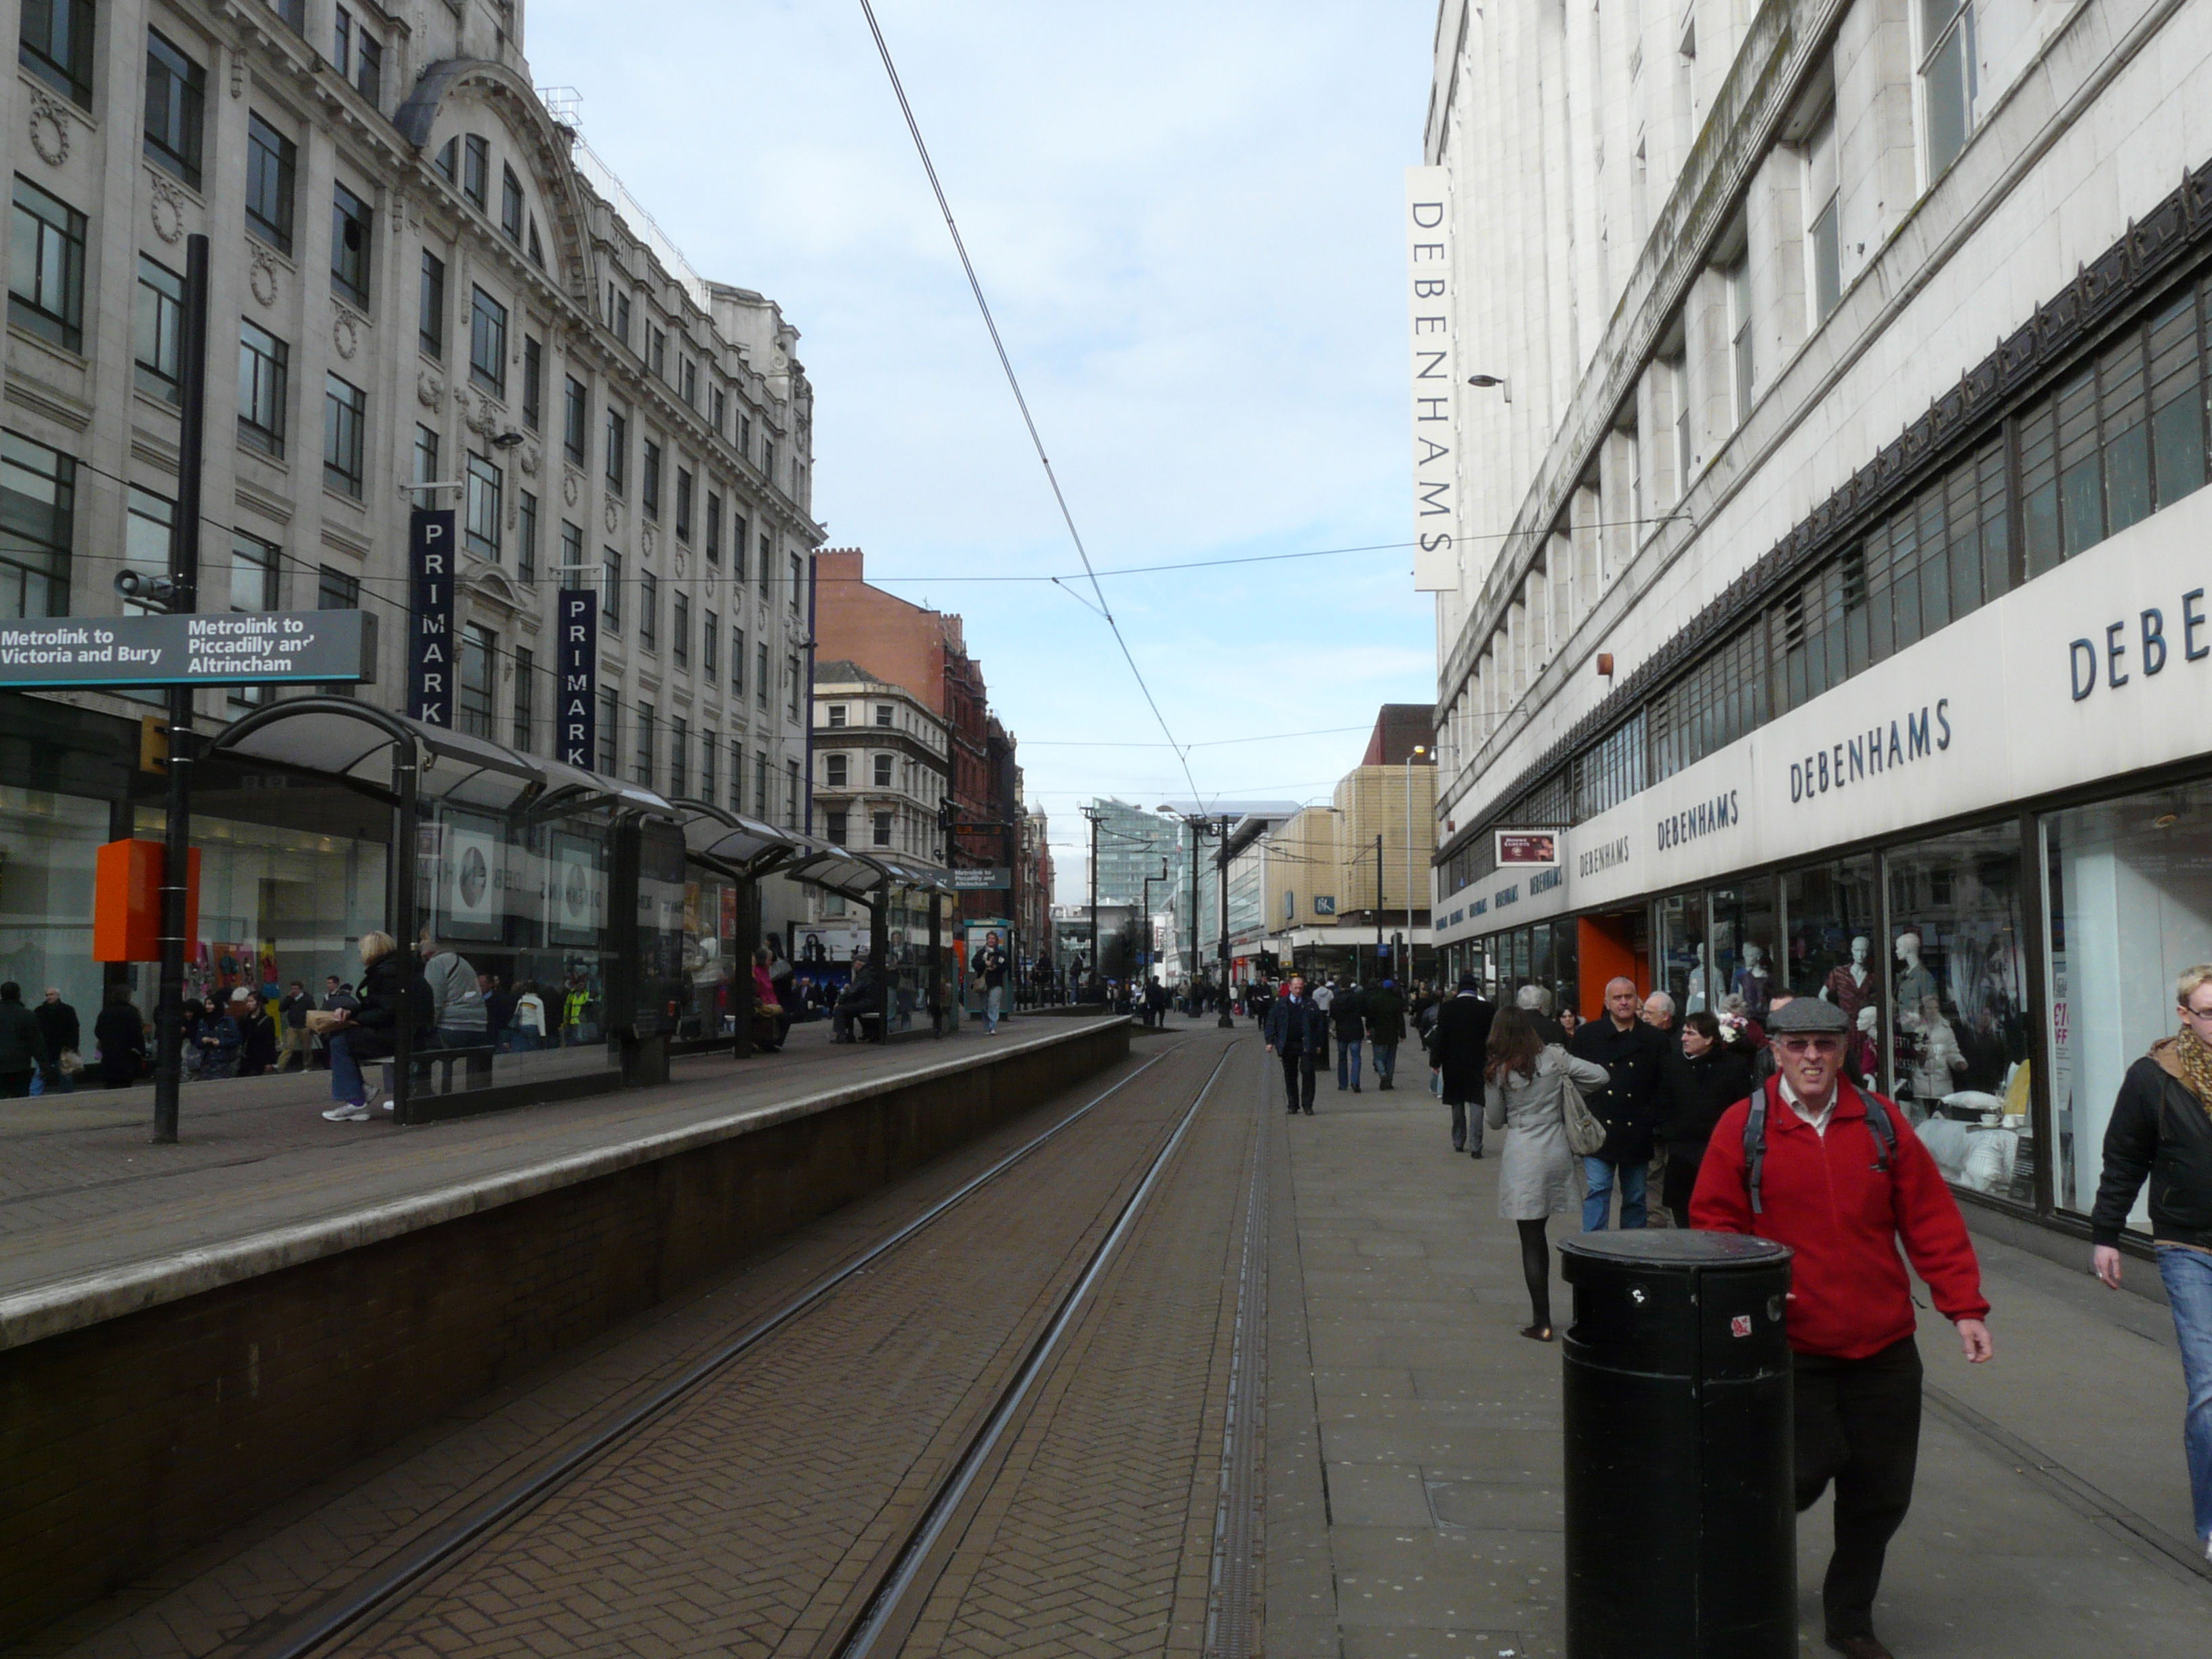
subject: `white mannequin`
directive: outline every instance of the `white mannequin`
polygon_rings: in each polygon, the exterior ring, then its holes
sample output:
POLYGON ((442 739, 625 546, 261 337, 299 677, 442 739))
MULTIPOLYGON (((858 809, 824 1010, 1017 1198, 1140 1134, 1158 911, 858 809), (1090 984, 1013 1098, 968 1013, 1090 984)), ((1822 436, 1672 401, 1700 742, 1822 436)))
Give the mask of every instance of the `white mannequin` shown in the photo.
POLYGON ((1922 963, 1922 939, 1917 932, 1908 930, 1899 934, 1894 948, 1899 966, 1894 995, 1899 1010, 1917 1012, 1924 1000, 1939 994, 1935 975, 1922 963))
POLYGON ((1690 973, 1684 1012, 1693 1012, 1705 1011, 1709 1005, 1709 990, 1710 980, 1707 964, 1707 946, 1701 942, 1694 946, 1694 960, 1690 973))

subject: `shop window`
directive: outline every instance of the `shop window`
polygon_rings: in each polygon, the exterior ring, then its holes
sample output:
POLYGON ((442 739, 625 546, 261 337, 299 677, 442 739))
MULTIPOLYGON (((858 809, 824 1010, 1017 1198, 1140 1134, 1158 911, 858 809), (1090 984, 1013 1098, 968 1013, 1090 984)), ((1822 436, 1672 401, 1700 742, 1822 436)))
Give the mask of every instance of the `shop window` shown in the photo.
POLYGON ((1769 1014, 1773 993, 1784 988, 1778 947, 1780 933, 1776 884, 1770 877, 1711 890, 1707 896, 1710 936, 1709 975, 1705 988, 1710 1007, 1717 1012, 1741 1012, 1763 1024, 1769 1014))
POLYGON ((248 172, 246 210, 248 229, 287 255, 292 251, 296 150, 295 143, 257 114, 249 117, 248 172))
POLYGON ((139 258, 134 320, 135 377, 138 390, 173 405, 180 403, 180 338, 183 319, 184 281, 182 276, 142 253, 139 258))
POLYGON ((81 350, 84 273, 88 223, 86 216, 20 176, 15 179, 12 211, 9 322, 71 351, 81 350))
POLYGON ((458 689, 454 704, 458 728, 466 733, 488 738, 494 737, 494 708, 495 665, 497 650, 496 636, 478 624, 470 623, 462 631, 459 663, 458 689))
MULTIPOLYGON (((0 538, 0 615, 10 618, 34 618, 69 614, 70 559, 73 530, 76 464, 71 457, 10 432, 0 434, 0 522, 7 532, 0 538)), ((166 536, 161 569, 167 568, 166 536)))
POLYGON ((1885 965, 1891 1092, 1921 1131, 1921 1139, 1950 1181, 1978 1192, 2025 1204, 2034 1199, 2034 1150, 2027 1107, 2028 1027, 2020 840, 2016 823, 1965 831, 1893 850, 1884 859, 1889 890, 1889 960, 1885 965))
POLYGON ((285 451, 286 412, 288 402, 289 344, 248 319, 241 319, 238 398, 238 434, 240 442, 273 458, 282 459, 285 451))
POLYGON ((148 157, 196 190, 200 186, 205 77, 204 68, 158 32, 149 30, 144 107, 145 122, 143 148, 148 157))
POLYGON ((21 7, 19 61, 27 71, 88 112, 91 106, 94 33, 94 7, 92 0, 29 0, 21 7))

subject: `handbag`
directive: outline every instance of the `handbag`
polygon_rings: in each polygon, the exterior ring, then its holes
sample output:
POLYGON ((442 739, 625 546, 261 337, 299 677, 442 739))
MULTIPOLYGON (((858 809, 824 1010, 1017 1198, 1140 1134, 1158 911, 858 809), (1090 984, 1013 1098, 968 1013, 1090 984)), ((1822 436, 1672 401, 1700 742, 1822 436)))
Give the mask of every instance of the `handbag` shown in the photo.
POLYGON ((1563 1116, 1567 1141, 1572 1153, 1585 1158, 1596 1156, 1605 1146, 1608 1133, 1607 1127, 1592 1111, 1579 1085, 1571 1077, 1564 1078, 1563 1116))
POLYGON ((62 1075, 72 1079, 84 1071, 84 1063, 78 1051, 73 1048, 64 1048, 60 1053, 58 1062, 58 1069, 62 1075))

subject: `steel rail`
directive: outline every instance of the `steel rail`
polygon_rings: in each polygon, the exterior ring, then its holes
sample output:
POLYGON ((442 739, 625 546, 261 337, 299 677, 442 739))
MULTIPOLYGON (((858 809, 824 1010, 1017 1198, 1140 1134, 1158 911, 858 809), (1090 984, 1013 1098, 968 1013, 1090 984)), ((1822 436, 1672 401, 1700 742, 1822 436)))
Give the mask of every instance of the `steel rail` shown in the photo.
POLYGON ((940 1573, 925 1572, 940 1540, 1036 1385, 1042 1378, 1065 1336, 1073 1328, 1093 1290, 1135 1224, 1139 1213, 1238 1044, 1231 1042, 1124 1205, 1112 1228, 1095 1249, 1084 1271, 1062 1298, 985 1419, 900 1546, 889 1570, 863 1605, 848 1635, 826 1649, 842 1659, 867 1659, 887 1636, 901 1645, 940 1573))
POLYGON ((241 1659, 301 1659, 386 1608, 425 1577, 445 1566, 489 1533, 542 1502, 602 1455, 632 1437, 763 1340, 801 1317, 842 1285, 1026 1158, 1184 1045, 1178 1043, 1140 1064, 1131 1073, 864 1251, 828 1272, 643 1399, 623 1409, 452 1520, 414 1542, 384 1565, 242 1650, 241 1659))

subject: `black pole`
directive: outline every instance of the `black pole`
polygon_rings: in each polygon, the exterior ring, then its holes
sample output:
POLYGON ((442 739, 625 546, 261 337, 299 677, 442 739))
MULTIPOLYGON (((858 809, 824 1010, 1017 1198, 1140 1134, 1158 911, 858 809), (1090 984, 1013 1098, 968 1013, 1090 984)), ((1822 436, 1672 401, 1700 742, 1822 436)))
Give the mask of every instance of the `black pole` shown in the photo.
POLYGON ((1218 891, 1217 999, 1218 1030, 1234 1029, 1234 1020, 1231 1012, 1230 951, 1226 920, 1227 864, 1226 841, 1231 822, 1225 816, 1218 822, 1219 845, 1217 849, 1218 891))
POLYGON ((1375 839, 1377 866, 1377 893, 1376 910, 1376 946, 1375 978, 1381 978, 1383 947, 1384 928, 1383 906, 1384 902, 1384 878, 1383 837, 1379 832, 1375 839))
POLYGON ((423 1011, 416 1009, 414 991, 421 961, 415 921, 418 901, 419 836, 418 818, 419 754, 411 737, 394 747, 394 830, 390 856, 393 861, 389 888, 392 914, 392 930, 400 965, 392 1062, 393 1121, 398 1124, 412 1123, 414 1030, 423 1011))
POLYGON ((1190 958, 1189 978, 1186 987, 1186 1001, 1195 985, 1199 973, 1199 920, 1197 911, 1198 879, 1197 866, 1200 841, 1199 823, 1194 817, 1188 821, 1192 836, 1189 874, 1190 915, 1190 958))
MULTIPOLYGON (((170 689, 166 833, 156 1012, 154 1143, 174 1144, 179 1139, 185 959, 191 846, 190 799, 194 688, 182 684, 170 689)), ((210 241, 205 235, 193 234, 187 242, 179 362, 180 419, 177 520, 171 546, 169 609, 175 613, 196 611, 204 462, 210 241)))
POLYGON ((1088 971, 1095 975, 1098 971, 1097 861, 1098 851, 1098 817, 1089 809, 1083 809, 1091 824, 1090 890, 1090 957, 1088 971))

